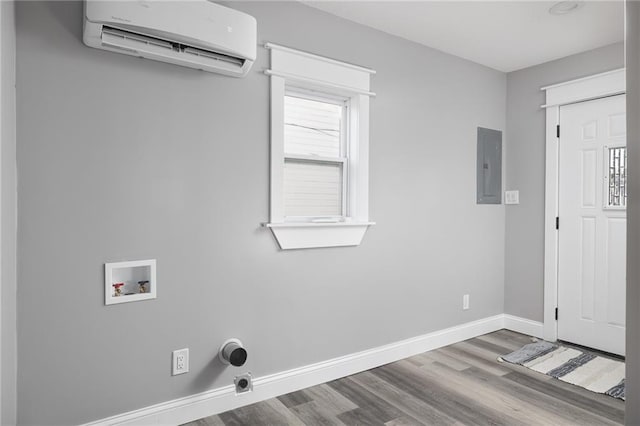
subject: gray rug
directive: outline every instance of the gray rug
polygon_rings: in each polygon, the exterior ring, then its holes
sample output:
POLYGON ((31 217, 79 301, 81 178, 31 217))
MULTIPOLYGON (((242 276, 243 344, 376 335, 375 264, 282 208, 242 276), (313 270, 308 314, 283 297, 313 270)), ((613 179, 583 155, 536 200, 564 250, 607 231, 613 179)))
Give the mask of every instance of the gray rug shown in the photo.
POLYGON ((572 347, 552 343, 544 341, 537 341, 502 357, 498 358, 499 361, 522 365, 532 370, 546 374, 555 378, 584 388, 594 392, 601 393, 620 399, 625 400, 625 365, 623 361, 614 360, 572 347))

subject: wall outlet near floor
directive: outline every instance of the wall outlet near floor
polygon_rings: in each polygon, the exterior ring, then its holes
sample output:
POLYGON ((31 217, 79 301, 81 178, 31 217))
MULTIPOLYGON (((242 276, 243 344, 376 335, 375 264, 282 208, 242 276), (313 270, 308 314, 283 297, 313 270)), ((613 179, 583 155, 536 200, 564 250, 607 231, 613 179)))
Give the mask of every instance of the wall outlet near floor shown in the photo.
POLYGON ((464 296, 463 294, 463 310, 468 310, 469 308, 469 294, 465 294, 464 296))
POLYGON ((187 373, 189 370, 189 349, 187 348, 177 350, 172 352, 172 375, 177 375, 187 373))
POLYGON ((234 377, 234 382, 237 395, 243 393, 249 392, 253 390, 252 376, 250 372, 234 377))

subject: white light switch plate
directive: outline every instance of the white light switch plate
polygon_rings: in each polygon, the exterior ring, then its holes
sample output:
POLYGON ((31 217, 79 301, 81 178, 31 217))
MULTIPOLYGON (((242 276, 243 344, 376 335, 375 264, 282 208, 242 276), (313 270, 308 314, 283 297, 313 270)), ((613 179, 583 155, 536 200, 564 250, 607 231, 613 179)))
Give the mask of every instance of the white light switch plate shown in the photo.
POLYGON ((505 204, 519 204, 519 191, 517 190, 513 190, 509 191, 505 191, 505 204))

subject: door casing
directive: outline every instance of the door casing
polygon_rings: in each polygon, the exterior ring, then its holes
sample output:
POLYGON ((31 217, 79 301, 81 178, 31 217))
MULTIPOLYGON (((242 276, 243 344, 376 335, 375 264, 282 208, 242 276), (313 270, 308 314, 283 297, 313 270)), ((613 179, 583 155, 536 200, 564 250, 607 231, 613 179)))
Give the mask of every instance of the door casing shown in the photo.
POLYGON ((558 232, 556 228, 556 217, 558 217, 559 173, 559 139, 557 135, 557 128, 560 122, 560 106, 626 93, 626 79, 625 68, 615 70, 540 88, 546 93, 546 104, 542 106, 546 111, 545 197, 544 280, 544 299, 543 338, 548 341, 557 341, 557 323, 555 316, 558 299, 558 232))

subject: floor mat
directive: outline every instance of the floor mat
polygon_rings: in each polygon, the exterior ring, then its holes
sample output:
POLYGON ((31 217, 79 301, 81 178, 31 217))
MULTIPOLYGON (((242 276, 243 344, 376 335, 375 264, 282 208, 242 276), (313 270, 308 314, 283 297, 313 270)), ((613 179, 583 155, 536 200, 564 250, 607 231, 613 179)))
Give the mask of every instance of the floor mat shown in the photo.
POLYGON ((549 375, 565 382, 579 386, 594 392, 606 394, 613 397, 625 400, 625 362, 608 358, 578 348, 542 341, 538 341, 527 345, 511 353, 498 358, 499 361, 522 365, 532 370, 549 375))

